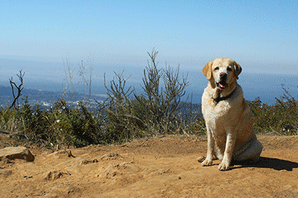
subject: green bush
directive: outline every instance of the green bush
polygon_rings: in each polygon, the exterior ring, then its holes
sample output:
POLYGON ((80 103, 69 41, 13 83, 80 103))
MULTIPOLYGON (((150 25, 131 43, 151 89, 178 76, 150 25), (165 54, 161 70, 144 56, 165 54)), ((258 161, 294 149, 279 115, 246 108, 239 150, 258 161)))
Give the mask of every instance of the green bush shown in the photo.
POLYGON ((94 144, 105 143, 102 138, 101 129, 101 122, 100 117, 90 110, 88 110, 86 106, 81 101, 77 107, 77 108, 72 107, 72 108, 67 105, 65 100, 62 99, 55 103, 53 107, 52 117, 54 121, 52 125, 54 132, 52 138, 55 142, 63 144, 70 145, 78 147, 85 146, 90 144, 94 144))
POLYGON ((128 140, 132 138, 149 136, 161 134, 180 133, 187 127, 183 125, 184 120, 178 114, 181 107, 181 99, 185 92, 184 90, 188 83, 184 77, 180 78, 179 69, 175 70, 170 67, 166 67, 163 69, 158 69, 156 61, 157 52, 153 50, 151 54, 149 53, 150 60, 147 67, 144 69, 143 84, 143 93, 140 95, 135 95, 133 87, 126 87, 127 79, 123 78, 123 74, 116 74, 113 80, 105 84, 109 97, 106 103, 107 121, 107 132, 110 136, 110 139, 119 142, 128 140))
POLYGON ((287 90, 282 86, 284 93, 280 98, 276 98, 275 97, 276 101, 275 105, 268 105, 261 102, 260 98, 257 98, 253 101, 249 102, 253 115, 255 132, 260 133, 270 133, 278 135, 298 135, 298 103, 295 98, 291 96, 287 90))
POLYGON ((3 131, 10 132, 14 132, 18 130, 22 124, 21 119, 20 121, 17 117, 18 111, 14 109, 10 109, 8 106, 7 109, 1 108, 0 113, 0 129, 3 131))

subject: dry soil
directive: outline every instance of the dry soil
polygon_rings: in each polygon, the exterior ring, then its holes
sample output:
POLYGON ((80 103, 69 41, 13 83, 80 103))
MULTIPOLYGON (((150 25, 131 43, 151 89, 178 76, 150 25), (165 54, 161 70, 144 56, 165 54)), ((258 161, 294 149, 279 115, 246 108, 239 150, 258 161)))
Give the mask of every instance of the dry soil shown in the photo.
POLYGON ((52 150, 28 148, 35 157, 34 162, 27 162, 23 160, 1 160, 0 165, 0 197, 83 197, 298 197, 298 136, 289 136, 285 137, 275 136, 258 136, 264 147, 259 163, 253 164, 234 164, 229 171, 222 172, 217 169, 219 161, 214 161, 214 166, 204 167, 196 160, 198 156, 205 155, 206 149, 206 137, 168 136, 157 138, 137 140, 121 145, 115 145, 103 146, 97 145, 81 148, 52 150))

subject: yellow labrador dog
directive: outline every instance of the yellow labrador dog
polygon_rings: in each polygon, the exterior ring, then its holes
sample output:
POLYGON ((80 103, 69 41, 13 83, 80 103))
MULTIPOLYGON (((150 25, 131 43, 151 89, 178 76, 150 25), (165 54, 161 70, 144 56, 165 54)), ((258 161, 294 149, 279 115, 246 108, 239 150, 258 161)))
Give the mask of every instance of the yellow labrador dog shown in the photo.
POLYGON ((211 61, 204 67, 202 71, 209 81, 207 86, 204 91, 202 98, 202 111, 205 121, 207 129, 207 154, 205 160, 200 156, 201 161, 203 166, 211 166, 215 155, 221 162, 218 169, 223 171, 229 169, 231 160, 242 161, 247 160, 258 161, 263 148, 262 144, 257 139, 252 126, 252 115, 249 107, 243 96, 243 92, 241 87, 237 82, 238 76, 242 70, 241 66, 232 59, 224 58, 220 58, 211 61))

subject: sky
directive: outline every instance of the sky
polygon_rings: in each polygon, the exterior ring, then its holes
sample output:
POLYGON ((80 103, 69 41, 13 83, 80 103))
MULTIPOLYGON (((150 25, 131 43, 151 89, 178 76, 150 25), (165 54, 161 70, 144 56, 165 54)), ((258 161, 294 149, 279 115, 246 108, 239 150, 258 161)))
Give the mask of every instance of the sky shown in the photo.
POLYGON ((0 1, 0 67, 2 71, 0 75, 0 81, 6 80, 10 76, 15 75, 21 68, 30 77, 36 76, 36 79, 61 80, 67 62, 75 67, 82 61, 92 63, 93 70, 98 73, 105 71, 112 68, 140 71, 147 65, 148 56, 147 52, 151 52, 153 48, 160 53, 157 58, 160 66, 167 64, 173 66, 180 65, 181 70, 191 72, 201 70, 207 62, 216 58, 225 57, 231 58, 240 64, 246 73, 298 74, 298 0, 266 0, 235 1, 227 0, 207 1, 191 0, 185 1, 179 0, 112 0, 84 0, 80 1, 66 0, 54 0, 48 1, 36 0, 12 0, 10 1, 0 1))

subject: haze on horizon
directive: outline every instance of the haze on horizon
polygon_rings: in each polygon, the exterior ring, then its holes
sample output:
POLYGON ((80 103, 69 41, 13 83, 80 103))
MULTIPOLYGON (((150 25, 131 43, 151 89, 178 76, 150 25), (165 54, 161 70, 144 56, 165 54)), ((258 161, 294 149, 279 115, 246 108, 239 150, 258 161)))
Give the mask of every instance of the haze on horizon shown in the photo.
POLYGON ((293 0, 286 0, 266 1, 262 0, 244 1, 221 0, 209 1, 181 1, 175 0, 155 1, 141 1, 126 0, 108 1, 104 0, 96 1, 91 0, 81 1, 60 0, 46 1, 32 0, 28 1, 12 0, 14 1, 0 1, 0 82, 6 82, 9 77, 16 75, 21 68, 26 74, 25 79, 33 83, 62 83, 65 70, 65 61, 69 62, 75 71, 82 59, 87 67, 92 65, 94 82, 102 81, 105 71, 111 78, 113 71, 120 72, 125 71, 126 77, 134 73, 139 79, 149 57, 146 53, 155 48, 159 53, 157 59, 161 68, 166 64, 175 67, 180 64, 180 70, 191 75, 195 72, 200 73, 199 79, 204 77, 200 72, 203 66, 210 60, 220 57, 227 57, 235 59, 243 68, 243 74, 255 73, 298 75, 298 47, 298 2, 293 0))

